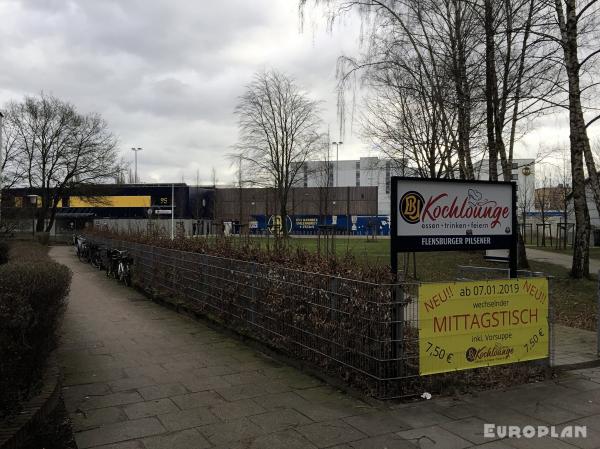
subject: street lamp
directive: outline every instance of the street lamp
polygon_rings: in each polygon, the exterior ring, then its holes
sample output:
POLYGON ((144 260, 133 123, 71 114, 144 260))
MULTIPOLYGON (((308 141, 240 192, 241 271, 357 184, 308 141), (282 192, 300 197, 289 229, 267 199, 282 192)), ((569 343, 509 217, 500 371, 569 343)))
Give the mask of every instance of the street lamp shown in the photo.
POLYGON ((37 205, 37 201, 38 195, 32 194, 27 196, 30 202, 30 204, 32 208, 32 237, 35 237, 35 212, 37 205))
POLYGON ((137 160, 137 154, 139 151, 143 151, 143 148, 139 147, 137 148, 132 147, 131 150, 134 151, 135 157, 135 168, 134 179, 134 183, 138 184, 138 179, 137 160))
POLYGON ((337 142, 332 142, 332 144, 336 146, 336 181, 335 186, 338 187, 339 185, 339 145, 341 145, 344 143, 341 141, 337 142))

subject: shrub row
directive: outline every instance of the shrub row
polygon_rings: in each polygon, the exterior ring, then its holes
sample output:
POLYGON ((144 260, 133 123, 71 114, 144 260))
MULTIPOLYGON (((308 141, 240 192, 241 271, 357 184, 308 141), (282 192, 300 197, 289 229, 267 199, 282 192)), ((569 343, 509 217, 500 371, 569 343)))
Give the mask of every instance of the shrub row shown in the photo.
POLYGON ((9 247, 6 241, 0 241, 0 265, 4 264, 9 261, 8 260, 9 251, 9 247))
POLYGON ((16 244, 18 248, 13 248, 9 262, 0 266, 0 344, 0 417, 8 415, 17 411, 19 403, 35 393, 46 365, 47 357, 57 344, 57 331, 62 313, 65 307, 71 276, 69 269, 50 260, 41 246, 29 242, 29 244, 16 244))
POLYGON ((269 247, 264 246, 264 239, 256 238, 228 238, 224 237, 191 239, 183 237, 178 237, 173 240, 168 236, 161 233, 144 233, 140 232, 120 233, 97 229, 86 230, 87 235, 138 243, 158 247, 203 254, 275 266, 285 266, 286 268, 311 272, 367 282, 373 282, 385 284, 392 282, 389 266, 360 262, 350 253, 325 257, 303 248, 292 248, 286 239, 271 238, 269 247))

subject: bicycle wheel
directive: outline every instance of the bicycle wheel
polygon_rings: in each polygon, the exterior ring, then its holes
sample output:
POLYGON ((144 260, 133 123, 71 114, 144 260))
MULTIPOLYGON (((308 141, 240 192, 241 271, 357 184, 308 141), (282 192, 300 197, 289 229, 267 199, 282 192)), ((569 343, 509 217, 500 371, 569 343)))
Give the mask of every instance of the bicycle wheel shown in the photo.
POLYGON ((129 287, 131 286, 131 273, 129 268, 130 267, 126 265, 124 268, 123 279, 124 284, 129 287))

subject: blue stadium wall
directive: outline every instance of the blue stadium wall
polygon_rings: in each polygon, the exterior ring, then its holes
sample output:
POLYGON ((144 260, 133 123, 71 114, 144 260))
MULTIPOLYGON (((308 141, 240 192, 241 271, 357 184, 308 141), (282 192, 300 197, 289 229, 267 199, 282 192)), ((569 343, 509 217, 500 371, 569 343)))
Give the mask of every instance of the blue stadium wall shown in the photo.
MULTIPOLYGON (((376 235, 381 235, 388 236, 390 231, 389 217, 381 215, 375 216, 356 216, 338 215, 334 216, 302 215, 288 216, 288 227, 291 222, 291 234, 300 235, 313 235, 318 234, 318 225, 333 225, 336 232, 344 234, 348 232, 352 235, 373 235, 375 229, 376 235)), ((269 221, 273 222, 273 216, 261 215, 252 215, 252 220, 250 223, 250 233, 256 233, 269 232, 269 221)))

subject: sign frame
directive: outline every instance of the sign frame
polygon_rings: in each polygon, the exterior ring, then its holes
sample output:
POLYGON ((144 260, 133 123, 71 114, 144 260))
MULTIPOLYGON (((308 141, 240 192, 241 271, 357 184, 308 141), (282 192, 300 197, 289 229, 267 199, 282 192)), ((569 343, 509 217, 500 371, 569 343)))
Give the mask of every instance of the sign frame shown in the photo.
POLYGON ((390 180, 391 193, 390 226, 390 259, 391 271, 396 282, 397 280, 398 266, 398 253, 415 252, 450 251, 454 251, 484 249, 493 249, 485 245, 471 245, 468 247, 460 247, 460 245, 446 246, 439 248, 412 250, 407 251, 398 238, 398 181, 405 181, 413 183, 467 184, 495 185, 500 186, 510 186, 512 195, 512 222, 508 248, 493 248, 496 249, 509 249, 509 269, 511 278, 517 277, 518 229, 516 183, 509 181, 495 181, 451 179, 425 178, 396 176, 392 176, 390 180))

